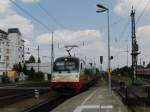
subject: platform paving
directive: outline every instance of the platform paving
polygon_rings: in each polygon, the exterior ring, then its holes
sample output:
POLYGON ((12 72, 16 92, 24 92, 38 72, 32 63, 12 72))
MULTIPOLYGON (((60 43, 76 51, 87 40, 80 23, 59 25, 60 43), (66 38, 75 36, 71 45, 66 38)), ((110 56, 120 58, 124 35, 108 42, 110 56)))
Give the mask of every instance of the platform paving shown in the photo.
POLYGON ((88 90, 68 100, 59 106, 57 107, 53 110, 50 112, 130 112, 127 107, 123 104, 120 98, 113 92, 112 91, 112 96, 109 96, 108 94, 107 85, 105 84, 100 84, 93 87, 92 87, 88 90))

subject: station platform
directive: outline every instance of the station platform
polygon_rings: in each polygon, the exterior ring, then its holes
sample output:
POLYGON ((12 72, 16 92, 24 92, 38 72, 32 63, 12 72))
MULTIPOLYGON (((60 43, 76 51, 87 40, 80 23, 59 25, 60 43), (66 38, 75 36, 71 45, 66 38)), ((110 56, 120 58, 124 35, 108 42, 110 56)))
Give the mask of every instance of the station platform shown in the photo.
POLYGON ((90 88, 86 91, 81 93, 80 94, 73 97, 60 105, 51 111, 52 112, 130 112, 127 107, 123 104, 120 98, 113 92, 112 91, 112 96, 110 96, 108 95, 108 91, 107 84, 99 84, 95 86, 90 88))

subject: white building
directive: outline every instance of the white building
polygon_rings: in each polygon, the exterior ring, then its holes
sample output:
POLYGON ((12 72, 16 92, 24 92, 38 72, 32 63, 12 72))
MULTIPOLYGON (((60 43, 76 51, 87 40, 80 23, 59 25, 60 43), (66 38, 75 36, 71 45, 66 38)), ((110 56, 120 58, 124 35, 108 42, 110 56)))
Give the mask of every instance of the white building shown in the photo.
POLYGON ((22 63, 24 59, 24 54, 23 56, 24 52, 24 42, 21 37, 21 34, 18 28, 12 28, 7 30, 9 31, 7 32, 0 30, 0 74, 2 74, 7 71, 12 70, 14 64, 18 64, 19 62, 22 63))
POLYGON ((8 33, 2 30, 0 30, 0 75, 2 75, 4 71, 7 71, 7 64, 5 60, 6 56, 7 56, 6 53, 7 49, 7 45, 6 47, 8 41, 7 38, 8 37, 8 33))
POLYGON ((28 63, 27 65, 27 69, 30 70, 31 70, 32 66, 36 73, 37 71, 38 73, 38 65, 39 67, 39 71, 44 73, 47 74, 51 74, 51 63, 28 63))
POLYGON ((9 51, 6 53, 8 53, 8 57, 9 67, 12 68, 14 64, 22 63, 24 60, 24 40, 22 40, 20 31, 18 30, 20 29, 14 28, 12 29, 8 29, 8 37, 9 43, 8 48, 9 46, 9 51))

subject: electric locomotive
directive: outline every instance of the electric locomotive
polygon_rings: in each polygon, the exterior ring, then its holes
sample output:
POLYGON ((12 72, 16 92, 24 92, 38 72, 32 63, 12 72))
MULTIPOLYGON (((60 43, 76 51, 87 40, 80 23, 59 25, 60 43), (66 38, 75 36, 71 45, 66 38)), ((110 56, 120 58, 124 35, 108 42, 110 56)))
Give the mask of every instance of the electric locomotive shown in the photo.
POLYGON ((73 92, 77 93, 87 88, 88 88, 89 85, 96 80, 96 67, 95 67, 91 64, 86 64, 86 62, 84 60, 77 57, 72 57, 70 54, 69 56, 61 57, 57 58, 54 63, 53 66, 53 72, 51 78, 51 86, 52 90, 56 91, 60 93, 73 92))

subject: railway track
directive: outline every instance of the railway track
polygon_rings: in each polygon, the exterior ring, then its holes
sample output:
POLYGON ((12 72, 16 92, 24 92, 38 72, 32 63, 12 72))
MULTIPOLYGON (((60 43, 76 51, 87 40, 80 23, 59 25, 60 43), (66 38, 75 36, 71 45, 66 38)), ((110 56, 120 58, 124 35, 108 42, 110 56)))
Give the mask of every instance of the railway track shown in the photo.
POLYGON ((145 107, 145 105, 149 106, 149 102, 148 101, 150 98, 150 86, 131 86, 127 87, 126 85, 124 86, 119 85, 119 83, 117 82, 111 81, 114 83, 111 85, 114 85, 118 87, 119 88, 113 90, 121 97, 121 98, 124 104, 128 106, 128 107, 132 112, 136 112, 136 108, 135 108, 136 106, 139 107, 141 106, 142 108, 142 106, 145 107), (149 94, 147 90, 149 89, 149 94))
POLYGON ((48 99, 42 102, 37 105, 31 107, 23 111, 24 112, 49 112, 62 103, 71 97, 72 96, 68 96, 56 95, 55 97, 51 98, 48 99))
MULTIPOLYGON (((3 106, 18 102, 26 99, 31 98, 35 96, 35 91, 33 90, 24 90, 23 92, 23 90, 19 92, 17 91, 15 95, 14 93, 10 95, 1 96, 0 99, 0 107, 4 107, 3 106)), ((39 94, 41 95, 46 93, 50 91, 48 90, 41 90, 39 94)))

